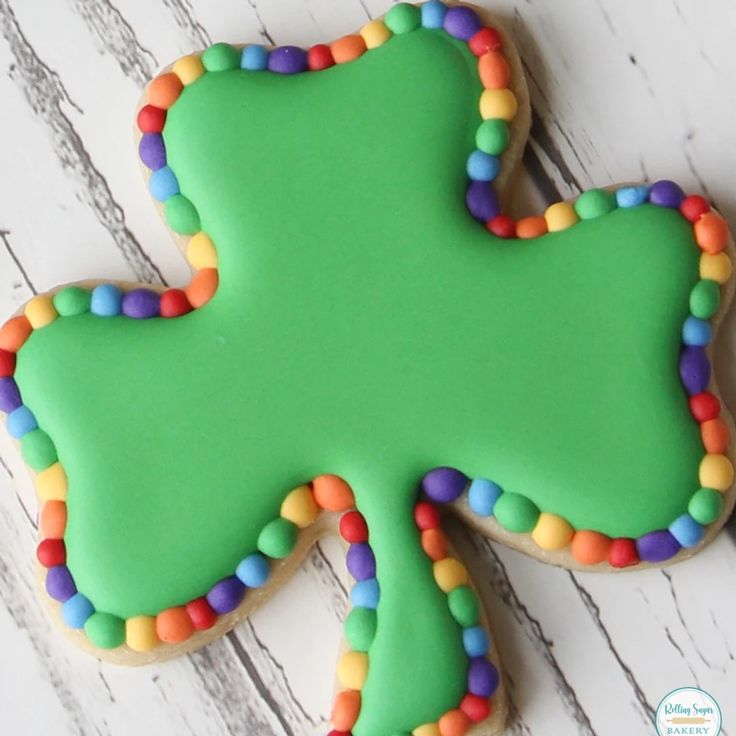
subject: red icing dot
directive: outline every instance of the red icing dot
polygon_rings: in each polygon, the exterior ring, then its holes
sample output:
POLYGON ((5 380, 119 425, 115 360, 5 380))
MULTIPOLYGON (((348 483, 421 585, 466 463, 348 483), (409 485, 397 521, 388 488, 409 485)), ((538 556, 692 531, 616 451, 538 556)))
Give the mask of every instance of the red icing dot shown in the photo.
POLYGON ((308 51, 308 66, 310 70, 315 71, 323 70, 334 65, 335 61, 329 46, 322 44, 311 47, 308 51))
POLYGON ((159 133, 163 130, 166 119, 166 111, 152 105, 146 105, 140 109, 137 118, 137 124, 142 133, 159 133))
POLYGON ((180 289, 169 289, 162 294, 160 304, 160 312, 162 317, 171 318, 180 316, 187 313, 191 312, 193 308, 188 299, 184 291, 180 289))
POLYGON ((15 370, 16 362, 16 354, 12 352, 0 349, 0 377, 7 377, 12 376, 15 370))
POLYGON ((340 519, 339 528, 340 535, 349 543, 358 543, 368 541, 369 535, 368 527, 364 518, 360 512, 356 511, 351 511, 344 514, 340 519))
POLYGON ((628 538, 618 538, 613 540, 609 553, 608 560, 611 566, 621 568, 631 566, 636 564, 640 561, 637 551, 635 540, 628 538))
POLYGON ((720 410, 720 400, 710 392, 704 392, 691 396, 689 399, 690 410, 694 418, 701 423, 718 417, 720 410))
POLYGON ((680 212, 687 220, 693 223, 699 220, 702 215, 710 211, 711 207, 707 200, 703 197, 698 195, 692 195, 685 198, 680 206, 680 212))
POLYGON ((421 501, 416 504, 414 511, 414 516, 415 522, 418 528, 423 531, 440 527, 441 516, 436 506, 428 502, 421 501))
POLYGON ((498 215, 487 222, 486 226, 489 231, 498 237, 505 238, 514 238, 516 235, 516 223, 510 216, 504 215, 498 215))
POLYGON ((477 723, 487 719, 491 713, 491 704, 488 699, 469 693, 462 699, 459 707, 472 722, 477 723))
POLYGON ((210 628, 217 622, 217 614, 211 607, 207 601, 206 598, 202 597, 189 602, 186 606, 186 610, 191 620, 193 625, 196 630, 205 630, 210 628))
POLYGON ((468 45, 473 54, 479 57, 490 51, 499 51, 502 45, 502 39, 501 35, 496 29, 488 27, 483 27, 468 40, 468 45))
POLYGON ((60 539, 45 539, 38 545, 37 552, 37 558, 43 566, 49 568, 66 563, 66 551, 64 541, 60 539))
POLYGON ((328 734, 327 736, 352 736, 351 732, 334 730, 331 730, 328 734))

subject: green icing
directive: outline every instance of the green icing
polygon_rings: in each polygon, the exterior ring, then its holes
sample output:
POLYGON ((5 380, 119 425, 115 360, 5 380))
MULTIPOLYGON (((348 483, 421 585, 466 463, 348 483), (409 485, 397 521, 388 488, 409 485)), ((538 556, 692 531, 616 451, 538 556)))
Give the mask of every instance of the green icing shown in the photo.
POLYGON ((524 533, 531 532, 536 524, 539 514, 539 510, 532 500, 522 494, 506 492, 501 495, 494 506, 493 513, 500 524, 507 530, 518 533, 524 533))
POLYGON ((447 464, 492 480, 579 527, 630 537, 666 526, 684 511, 695 486, 701 450, 677 374, 680 329, 698 268, 690 226, 676 212, 647 205, 593 219, 534 241, 503 242, 472 221, 464 208, 465 164, 478 125, 476 60, 445 34, 420 30, 397 38, 350 64, 292 77, 231 71, 205 75, 187 88, 169 113, 165 136, 169 161, 187 200, 173 198, 185 232, 193 227, 190 200, 218 248, 220 288, 209 305, 179 319, 134 320, 80 315, 35 331, 19 355, 17 377, 27 404, 55 443, 69 478, 67 551, 75 582, 99 610, 125 617, 156 612, 200 596, 253 550, 263 527, 276 516, 287 491, 324 471, 349 480, 369 525, 382 592, 357 736, 382 736, 434 720, 463 697, 466 661, 456 623, 419 543, 411 513, 418 480, 429 468, 447 464))
POLYGON ((180 234, 187 234, 192 235, 196 233, 200 230, 200 221, 198 211, 191 202, 182 195, 178 194, 169 198, 164 205, 166 218, 169 225, 174 231, 180 234))
POLYGON ((724 498, 722 493, 708 488, 700 488, 692 497, 688 506, 688 512, 695 520, 701 524, 706 525, 710 524, 720 517, 724 506, 724 498))
POLYGON ((86 621, 84 625, 84 630, 92 644, 103 649, 112 649, 122 645, 125 640, 125 626, 124 621, 117 617, 108 613, 100 612, 94 612, 86 621))
POLYGON ((371 645, 375 637, 377 625, 377 616, 375 611, 371 609, 356 607, 350 611, 345 621, 345 637, 348 644, 352 650, 362 652, 368 652, 371 645))
POLYGON ((459 586, 448 594, 448 604, 452 615, 459 625, 465 628, 473 626, 477 624, 479 619, 479 602, 477 597, 473 590, 466 586, 459 586))
POLYGON ((692 290, 690 297, 690 310, 694 316, 703 319, 708 319, 713 316, 716 312, 720 303, 720 290, 719 285, 714 281, 705 279, 698 282, 692 290))
POLYGON ((581 194, 575 202, 574 207, 577 214, 581 219, 591 219, 613 211, 616 207, 616 202, 615 195, 611 192, 600 189, 591 189, 581 194))
POLYGON ((508 125, 504 120, 498 119, 488 119, 481 123, 476 133, 476 146, 482 151, 489 154, 498 156, 504 152, 508 146, 510 139, 510 134, 508 125))
POLYGON ((225 43, 218 43, 208 48, 202 55, 201 60, 203 65, 208 71, 215 72, 236 69, 240 66, 241 53, 237 48, 225 43))
POLYGON ((54 295, 53 300, 53 304, 59 315, 67 317, 85 313, 89 310, 91 301, 91 295, 88 290, 78 287, 66 287, 54 295))
POLYGON ((48 434, 43 429, 36 429, 24 435, 21 441, 21 450, 25 461, 33 470, 42 471, 57 461, 57 454, 55 446, 48 434))
POLYGON ((391 32, 395 34, 403 34, 414 30, 421 24, 421 9, 409 3, 399 3, 388 11, 384 17, 384 22, 391 32))
POLYGON ((288 556, 293 550, 296 544, 298 532, 297 528, 294 524, 287 520, 282 518, 276 518, 267 524, 262 530, 258 537, 257 544, 258 550, 269 557, 276 559, 282 559, 288 556))

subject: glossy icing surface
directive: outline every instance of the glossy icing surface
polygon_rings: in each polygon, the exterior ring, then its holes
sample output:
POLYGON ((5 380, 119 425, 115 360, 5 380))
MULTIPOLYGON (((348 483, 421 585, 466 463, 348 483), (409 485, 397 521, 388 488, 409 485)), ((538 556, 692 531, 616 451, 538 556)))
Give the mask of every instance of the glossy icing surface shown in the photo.
POLYGON ((688 508, 702 452, 677 373, 680 333, 699 259, 690 228, 678 213, 649 205, 615 212, 535 240, 510 243, 492 237, 468 216, 463 203, 466 158, 478 123, 476 61, 457 43, 430 31, 414 31, 344 67, 292 77, 234 71, 206 75, 186 89, 169 113, 165 136, 169 163, 217 247, 221 278, 217 294, 207 306, 175 320, 138 321, 85 314, 59 320, 31 336, 18 358, 17 376, 26 403, 54 441, 69 478, 67 559, 77 585, 100 609, 125 617, 156 612, 199 596, 255 548, 257 534, 278 513, 285 491, 324 471, 348 478, 369 525, 381 588, 378 624, 363 701, 381 702, 410 678, 425 678, 394 707, 389 724, 379 707, 366 708, 355 733, 385 733, 384 726, 409 729, 455 706, 463 694, 465 660, 450 613, 420 547, 411 515, 419 478, 431 467, 447 464, 493 480, 574 524, 615 536, 637 536, 665 526, 688 508), (435 602, 418 616, 392 615, 414 599, 435 602), (431 645, 441 631, 443 647, 431 645))

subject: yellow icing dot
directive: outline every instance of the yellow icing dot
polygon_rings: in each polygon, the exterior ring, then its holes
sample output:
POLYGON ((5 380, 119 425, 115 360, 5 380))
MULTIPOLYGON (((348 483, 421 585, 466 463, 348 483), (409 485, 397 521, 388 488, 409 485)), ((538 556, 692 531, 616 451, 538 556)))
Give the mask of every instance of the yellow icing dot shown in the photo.
POLYGON ((420 726, 416 728, 412 731, 412 736, 441 736, 441 733, 438 724, 434 723, 428 723, 420 726))
POLYGON ((372 49, 382 45, 391 38, 392 34, 386 25, 380 20, 374 20, 367 24, 360 30, 360 34, 365 42, 367 49, 372 49))
POLYGON ((554 514, 544 512, 539 515, 537 523, 532 533, 532 537, 538 546, 546 550, 558 550, 563 548, 570 543, 574 535, 574 531, 570 524, 564 519, 554 514))
POLYGON ((516 116, 518 109, 518 103, 516 97, 510 89, 485 89, 482 93, 480 99, 480 112, 483 119, 499 118, 506 121, 510 121, 516 116))
POLYGON ((720 284, 726 283, 732 275, 732 264, 729 257, 725 252, 714 254, 703 253, 700 258, 700 278, 712 280, 720 284))
POLYGON ((35 297, 28 302, 25 308, 25 315, 33 329, 39 329, 53 322, 59 316, 53 304, 52 296, 47 295, 43 295, 35 297))
POLYGON ((320 510, 315 500, 310 486, 303 485, 296 488, 289 493, 284 500, 281 506, 280 515, 300 528, 304 528, 310 525, 315 521, 319 514, 320 510))
POLYGON ((211 239, 204 231, 200 231, 191 238, 187 246, 187 258, 192 267, 196 270, 208 268, 217 268, 217 256, 215 247, 211 239))
POLYGON ((339 682, 345 687, 354 690, 361 690, 366 680, 368 672, 368 656, 363 652, 348 651, 339 659, 337 667, 337 677, 339 682))
POLYGON ((729 459, 725 455, 707 454, 703 458, 700 465, 699 472, 700 483, 702 487, 713 489, 724 492, 730 489, 733 483, 734 477, 734 469, 729 459))
POLYGON ((129 648, 138 652, 146 652, 151 650, 158 646, 159 642, 156 632, 154 617, 141 615, 127 619, 125 624, 126 636, 126 642, 129 648))
POLYGON ((568 202, 561 202, 551 205, 546 211, 544 217, 549 231, 554 232, 564 230, 577 223, 579 219, 572 204, 568 202))
POLYGON ((36 489, 39 497, 43 502, 52 500, 65 501, 67 496, 67 479, 66 474, 61 464, 57 462, 36 475, 36 489))
POLYGON ((197 80, 204 72, 204 68, 199 56, 194 55, 190 55, 180 58, 174 65, 172 70, 180 79, 183 85, 188 85, 197 80))
POLYGON ((448 557, 434 563, 433 568, 434 576, 437 584, 443 592, 448 593, 460 586, 468 582, 468 573, 463 564, 456 559, 448 557))

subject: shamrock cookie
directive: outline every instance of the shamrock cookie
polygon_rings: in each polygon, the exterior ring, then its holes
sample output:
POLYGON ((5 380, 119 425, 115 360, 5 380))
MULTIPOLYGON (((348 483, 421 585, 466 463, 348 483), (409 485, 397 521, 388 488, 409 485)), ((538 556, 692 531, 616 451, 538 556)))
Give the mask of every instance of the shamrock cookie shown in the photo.
POLYGON ((731 296, 731 240, 726 224, 701 196, 686 196, 674 182, 591 190, 538 216, 513 220, 502 207, 529 128, 529 102, 518 56, 505 33, 471 7, 431 1, 421 6, 400 3, 353 35, 310 48, 217 45, 183 58, 151 82, 138 116, 140 158, 150 174, 149 187, 196 272, 188 287, 168 290, 107 283, 72 285, 33 299, 0 329, 0 407, 36 479, 40 505, 38 557, 55 611, 79 643, 103 658, 129 665, 159 660, 202 646, 236 625, 286 579, 318 536, 337 531, 347 544, 347 568, 354 581, 333 714, 333 734, 443 736, 502 733, 507 710, 497 650, 466 569, 449 546, 441 521, 446 510, 495 539, 556 565, 605 571, 678 561, 712 540, 734 505, 730 418, 721 405, 711 369, 713 334, 731 296))

